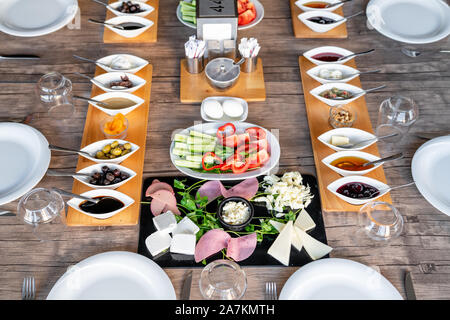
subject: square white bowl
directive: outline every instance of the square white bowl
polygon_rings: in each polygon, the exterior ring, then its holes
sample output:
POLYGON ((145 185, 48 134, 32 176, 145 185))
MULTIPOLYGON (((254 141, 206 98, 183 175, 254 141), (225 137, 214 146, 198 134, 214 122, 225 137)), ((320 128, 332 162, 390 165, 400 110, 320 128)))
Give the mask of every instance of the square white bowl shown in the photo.
POLYGON ((154 22, 145 18, 137 16, 124 15, 122 16, 118 16, 107 20, 106 23, 116 25, 127 22, 135 22, 144 25, 144 27, 138 29, 132 30, 123 30, 107 25, 105 27, 116 33, 121 36, 128 38, 133 38, 138 36, 147 30, 154 25, 154 22))
POLYGON ((388 192, 387 190, 389 186, 377 180, 368 177, 360 176, 347 176, 339 179, 333 182, 327 186, 328 190, 341 199, 352 205, 362 205, 366 203, 374 200, 382 196, 388 192), (375 197, 368 199, 363 200, 359 199, 355 199, 348 197, 336 192, 337 189, 343 185, 352 182, 361 182, 367 184, 376 188, 381 191, 379 195, 375 197))
POLYGON ((149 62, 139 57, 133 55, 127 54, 116 54, 112 55, 106 56, 97 60, 97 65, 103 69, 107 72, 121 72, 132 73, 132 74, 136 73, 149 64, 149 62), (114 60, 121 56, 130 61, 132 65, 131 68, 127 69, 122 69, 120 70, 111 68, 111 65, 114 60))
POLYGON ((356 69, 349 66, 343 64, 339 64, 335 63, 336 64, 324 64, 318 65, 313 68, 309 69, 306 73, 315 80, 322 84, 331 83, 345 83, 359 76, 359 71, 356 69), (336 70, 341 72, 343 76, 343 79, 326 79, 319 77, 320 72, 325 69, 326 70, 336 70))
MULTIPOLYGON (((295 5, 305 12, 310 11, 316 11, 314 10, 321 11, 333 11, 337 9, 343 5, 343 3, 341 3, 330 8, 313 8, 305 6, 303 5, 309 2, 312 2, 312 0, 299 0, 295 2, 295 5)), ((325 2, 331 4, 341 2, 341 0, 321 0, 321 2, 325 2)))
POLYGON ((317 65, 326 64, 333 64, 331 63, 338 64, 342 64, 352 59, 352 57, 347 58, 339 61, 329 62, 319 60, 312 58, 314 56, 321 53, 333 53, 341 55, 345 57, 353 54, 355 53, 346 49, 334 46, 321 46, 323 47, 318 47, 310 50, 304 53, 302 55, 313 63, 317 65))
POLYGON ((313 31, 319 33, 324 33, 329 31, 346 22, 347 19, 335 13, 328 11, 319 11, 316 10, 304 12, 298 15, 298 19, 309 28, 313 31), (334 20, 335 22, 327 24, 322 24, 310 21, 307 19, 318 16, 328 18, 334 20))
POLYGON ((333 82, 329 83, 323 84, 311 90, 310 93, 315 97, 326 104, 331 107, 335 107, 339 105, 344 105, 348 104, 361 97, 365 95, 365 91, 358 87, 346 83, 333 82), (340 90, 344 90, 348 91, 352 93, 352 97, 348 99, 342 99, 336 100, 330 99, 320 96, 320 93, 333 88, 336 88, 340 90))
POLYGON ((376 142, 376 137, 376 136, 370 133, 360 129, 352 128, 339 128, 330 130, 320 135, 317 139, 326 145, 330 148, 336 151, 347 151, 351 150, 354 151, 358 151, 366 148, 376 142), (375 139, 375 140, 369 142, 357 148, 352 149, 348 149, 335 146, 330 143, 332 136, 345 136, 349 138, 349 143, 358 143, 359 141, 363 141, 371 139, 375 139))
POLYGON ((140 148, 137 145, 128 141, 117 139, 105 139, 90 144, 81 149, 81 151, 86 152, 92 156, 88 156, 81 152, 80 155, 94 162, 98 163, 111 164, 115 163, 118 164, 125 160, 137 151, 140 148), (99 159, 95 158, 96 152, 101 151, 105 145, 110 144, 115 141, 117 141, 121 144, 130 143, 132 147, 130 152, 123 156, 112 159, 99 159))
POLYGON ((381 158, 365 152, 357 151, 340 151, 330 155, 323 159, 322 158, 322 162, 328 167, 337 173, 343 176, 353 176, 357 175, 362 176, 374 170, 382 165, 382 162, 368 169, 359 171, 351 171, 338 168, 330 164, 335 160, 344 157, 357 157, 369 161, 375 161, 381 158))
POLYGON ((144 103, 143 99, 135 95, 125 92, 109 92, 102 94, 98 95, 92 98, 93 100, 102 101, 112 98, 125 98, 134 101, 135 103, 133 106, 125 108, 119 109, 109 109, 102 106, 94 102, 90 102, 91 105, 100 110, 111 116, 121 113, 125 115, 136 109, 144 103))
MULTIPOLYGON (((130 176, 126 180, 110 185, 94 185, 89 183, 90 177, 84 176, 78 176, 74 175, 73 178, 90 187, 96 189, 116 189, 123 185, 136 176, 136 173, 132 170, 123 166, 116 164, 108 164, 107 166, 112 170, 118 169, 122 172, 127 174, 130 176)), ((77 173, 86 173, 91 175, 96 172, 102 172, 102 167, 106 164, 96 164, 89 166, 78 171, 77 173)))
POLYGON ((92 217, 98 219, 102 219, 102 220, 110 218, 121 212, 127 208, 135 202, 132 198, 122 193, 115 190, 107 189, 94 189, 81 194, 83 196, 93 198, 103 196, 110 196, 117 199, 124 203, 124 207, 109 213, 101 214, 96 214, 85 212, 78 206, 86 200, 75 198, 70 199, 66 204, 74 209, 84 214, 92 217))
POLYGON ((103 90, 107 92, 124 92, 131 93, 136 91, 146 84, 146 80, 139 77, 134 74, 130 73, 122 72, 109 72, 97 76, 92 79, 91 82, 96 85, 103 90), (133 83, 133 87, 129 88, 121 89, 113 89, 108 86, 113 81, 120 81, 122 76, 127 76, 129 80, 133 83))

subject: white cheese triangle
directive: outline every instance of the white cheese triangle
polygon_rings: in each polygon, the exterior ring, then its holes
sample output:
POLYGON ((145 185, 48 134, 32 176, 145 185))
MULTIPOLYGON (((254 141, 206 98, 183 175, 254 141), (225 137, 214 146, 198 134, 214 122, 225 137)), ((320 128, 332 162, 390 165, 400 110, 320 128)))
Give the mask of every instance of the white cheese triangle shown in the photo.
MULTIPOLYGON (((292 233, 291 241, 292 245, 298 250, 301 251, 303 246, 301 241, 299 237, 297 236, 295 232, 292 233)), ((277 231, 281 233, 283 229, 285 226, 286 225, 282 223, 274 220, 270 220, 270 222, 274 227, 277 231)))
POLYGON ((281 232, 285 225, 286 224, 273 220, 268 221, 270 222, 275 229, 279 232, 281 232))
POLYGON ((306 251, 314 261, 321 258, 326 255, 332 251, 331 247, 317 240, 299 228, 298 227, 294 227, 294 232, 300 239, 306 251))
POLYGON ((305 209, 302 209, 298 215, 294 225, 295 226, 306 232, 307 231, 315 228, 316 226, 315 222, 313 220, 305 209))
POLYGON ((289 265, 289 261, 291 248, 291 242, 293 231, 293 225, 292 221, 289 221, 275 240, 269 249, 267 253, 276 259, 284 265, 287 266, 289 265))

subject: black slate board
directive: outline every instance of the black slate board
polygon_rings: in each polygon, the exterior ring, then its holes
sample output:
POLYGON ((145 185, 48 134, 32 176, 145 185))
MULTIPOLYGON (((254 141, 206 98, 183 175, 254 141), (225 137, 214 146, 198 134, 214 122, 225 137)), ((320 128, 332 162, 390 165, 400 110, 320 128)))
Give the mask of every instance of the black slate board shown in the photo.
MULTIPOLYGON (((150 204, 141 204, 140 224, 138 253, 151 259, 163 268, 172 267, 205 267, 201 262, 196 263, 193 256, 164 252, 154 258, 150 253, 146 247, 145 240, 150 234, 156 231, 152 220, 153 216, 150 211, 150 204)), ((327 244, 325 229, 321 210, 320 197, 317 184, 317 180, 314 176, 304 174, 303 176, 303 184, 311 186, 311 192, 314 196, 313 200, 306 209, 316 224, 316 228, 307 232, 313 237, 323 243, 327 244)), ((267 253, 267 251, 277 236, 265 235, 263 241, 258 244, 253 254, 245 260, 238 262, 242 266, 281 266, 283 265, 267 253)), ((168 183, 173 186, 174 179, 182 180, 186 179, 186 185, 191 185, 200 180, 194 178, 182 176, 176 177, 154 177, 146 178, 143 184, 142 201, 149 202, 151 198, 145 198, 145 191, 154 179, 168 183)), ((291 249, 290 266, 302 266, 313 261, 303 248, 300 252, 293 247, 291 249)), ((255 217, 268 216, 272 216, 263 205, 254 205, 255 209, 255 217)), ((208 263, 217 259, 222 259, 224 255, 221 252, 206 259, 208 263)), ((223 183, 226 187, 235 185, 241 181, 230 182, 224 181, 223 183)), ((216 208, 208 207, 213 205, 218 206, 213 202, 207 206, 208 212, 214 212, 216 208)), ((263 179, 260 176, 259 180, 263 179)))

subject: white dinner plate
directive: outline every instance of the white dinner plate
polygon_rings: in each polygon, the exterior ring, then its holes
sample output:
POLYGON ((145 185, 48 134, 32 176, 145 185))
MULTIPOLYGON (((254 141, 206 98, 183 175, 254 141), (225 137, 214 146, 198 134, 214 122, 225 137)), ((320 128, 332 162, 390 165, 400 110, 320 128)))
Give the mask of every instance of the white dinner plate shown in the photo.
MULTIPOLYGON (((279 142, 276 136, 266 129, 270 158, 263 166, 258 169, 245 172, 241 174, 227 173, 222 174, 216 173, 206 173, 200 172, 187 168, 175 165, 175 160, 182 158, 173 154, 172 151, 176 141, 172 141, 170 148, 170 155, 173 165, 181 172, 186 175, 199 179, 228 181, 233 180, 240 180, 252 178, 269 173, 277 165, 279 161, 281 151, 279 142)), ((192 126, 177 133, 189 136, 191 130, 192 130, 215 136, 219 127, 223 126, 226 122, 210 122, 208 123, 203 123, 192 126)), ((253 127, 261 127, 256 125, 244 122, 234 122, 237 134, 242 133, 248 128, 253 127)))
MULTIPOLYGON (((256 25, 263 19, 264 15, 264 8, 262 4, 257 0, 252 0, 250 1, 254 3, 256 11, 256 18, 250 23, 246 25, 242 26, 238 26, 238 30, 242 30, 250 28, 256 25)), ((177 5, 176 15, 179 21, 186 26, 190 27, 191 28, 196 29, 196 25, 192 23, 185 21, 182 19, 181 10, 181 5, 177 5)))
POLYGON ((435 42, 447 37, 450 33, 450 8, 444 1, 440 0, 371 0, 367 6, 366 13, 369 23, 379 32, 385 36, 395 40, 407 43, 420 44, 435 42))
POLYGON ((379 273, 373 269, 360 263, 346 259, 332 258, 328 258, 312 262, 298 269, 287 281, 283 287, 279 299, 282 300, 401 300, 402 297, 395 287, 385 278, 379 273))
POLYGON ((153 261, 141 255, 135 253, 122 251, 112 251, 95 255, 88 258, 71 267, 69 267, 67 271, 55 284, 47 297, 48 300, 176 300, 176 295, 172 284, 166 273, 153 261))
POLYGON ((425 199, 438 210, 450 216, 450 194, 449 190, 450 186, 450 136, 443 136, 431 140, 423 144, 415 153, 412 160, 412 175, 418 189, 425 199))
POLYGON ((40 36, 54 32, 65 26, 73 20, 78 10, 78 5, 77 0, 1 0, 0 11, 0 31, 14 36, 29 37, 40 36))
POLYGON ((37 130, 27 125, 16 123, 0 122, 0 150, 2 150, 0 161, 0 166, 2 173, 0 187, 0 205, 13 201, 19 198, 38 184, 47 171, 50 161, 51 155, 46 138, 37 130))

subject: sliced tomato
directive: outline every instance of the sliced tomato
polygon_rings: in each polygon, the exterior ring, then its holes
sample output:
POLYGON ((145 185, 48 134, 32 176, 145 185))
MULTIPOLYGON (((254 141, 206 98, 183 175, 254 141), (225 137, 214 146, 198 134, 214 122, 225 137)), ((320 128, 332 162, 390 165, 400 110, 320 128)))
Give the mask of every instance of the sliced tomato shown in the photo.
POLYGON ((263 139, 255 141, 251 141, 250 144, 251 145, 256 145, 257 147, 257 151, 264 150, 268 150, 268 142, 266 138, 263 139))
POLYGON ((221 141, 222 145, 228 147, 235 148, 244 144, 249 141, 249 135, 246 133, 242 133, 244 134, 235 134, 230 136, 224 137, 221 141))
POLYGON ((250 140, 251 141, 265 139, 266 137, 266 133, 265 129, 258 127, 250 127, 245 130, 245 132, 249 134, 250 140))
POLYGON ((258 151, 260 152, 254 153, 252 154, 248 157, 247 162, 249 162, 249 169, 260 167, 266 163, 270 158, 270 156, 266 149, 262 150, 258 151))
POLYGON ((256 11, 252 11, 251 9, 247 9, 247 10, 240 14, 239 13, 238 20, 238 25, 245 25, 253 21, 256 17, 256 11))
POLYGON ((237 2, 238 14, 244 13, 242 12, 246 11, 246 6, 245 2, 241 1, 239 1, 237 2))
POLYGON ((243 161, 234 161, 231 166, 231 168, 234 174, 240 174, 245 172, 249 169, 250 163, 248 158, 243 161))
POLYGON ((237 154, 233 154, 233 155, 227 158, 220 168, 221 171, 224 171, 231 170, 232 166, 233 163, 237 162, 241 162, 243 158, 241 155, 237 154))

